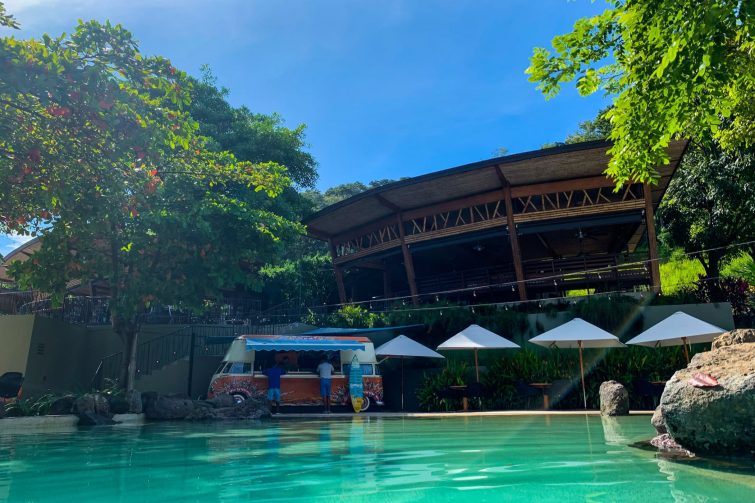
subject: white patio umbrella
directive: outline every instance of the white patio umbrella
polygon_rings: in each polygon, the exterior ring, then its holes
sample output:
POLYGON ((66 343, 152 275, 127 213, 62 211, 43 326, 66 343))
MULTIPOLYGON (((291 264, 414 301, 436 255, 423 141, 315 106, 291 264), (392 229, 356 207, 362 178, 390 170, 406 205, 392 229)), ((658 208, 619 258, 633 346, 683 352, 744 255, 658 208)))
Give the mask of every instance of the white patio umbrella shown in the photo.
POLYGON ((400 335, 395 338, 378 347, 375 351, 375 355, 387 358, 393 357, 401 359, 401 409, 404 410, 404 358, 411 357, 438 358, 444 359, 444 356, 411 339, 404 335, 400 335))
POLYGON ((476 377, 478 383, 479 381, 478 349, 504 349, 519 348, 520 346, 474 323, 441 344, 436 348, 439 350, 474 350, 476 377))
POLYGON ((572 320, 533 338, 528 341, 546 347, 569 348, 579 348, 579 353, 583 402, 586 410, 586 396, 582 348, 595 348, 624 347, 617 337, 602 329, 580 318, 576 318, 572 320))
POLYGON ((689 363, 688 345, 694 343, 710 342, 726 330, 679 311, 670 316, 646 330, 627 342, 627 344, 631 344, 656 347, 682 345, 687 363, 689 363))

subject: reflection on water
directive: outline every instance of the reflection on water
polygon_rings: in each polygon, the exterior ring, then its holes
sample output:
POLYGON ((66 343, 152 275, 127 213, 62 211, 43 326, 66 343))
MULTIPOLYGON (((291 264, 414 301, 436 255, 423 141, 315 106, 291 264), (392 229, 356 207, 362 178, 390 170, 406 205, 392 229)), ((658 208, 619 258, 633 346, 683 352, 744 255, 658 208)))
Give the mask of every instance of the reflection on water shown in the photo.
POLYGON ((295 501, 441 501, 633 501, 654 502, 743 501, 742 495, 755 492, 755 476, 713 470, 656 459, 655 454, 627 447, 629 443, 648 438, 653 432, 648 417, 603 418, 576 416, 572 417, 506 417, 434 419, 379 419, 362 417, 341 421, 283 421, 211 424, 158 424, 114 430, 107 428, 69 433, 38 435, 0 435, 0 501, 120 501, 295 501))

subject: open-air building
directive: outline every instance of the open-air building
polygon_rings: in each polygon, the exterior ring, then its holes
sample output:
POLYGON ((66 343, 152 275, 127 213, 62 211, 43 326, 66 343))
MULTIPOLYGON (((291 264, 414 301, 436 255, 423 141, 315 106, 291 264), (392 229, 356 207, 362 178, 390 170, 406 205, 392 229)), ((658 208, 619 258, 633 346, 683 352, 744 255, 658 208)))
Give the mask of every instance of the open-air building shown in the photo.
POLYGON ((654 214, 687 146, 685 141, 673 141, 668 150, 670 163, 659 167, 658 184, 631 183, 618 187, 606 176, 609 142, 597 141, 562 146, 491 159, 401 180, 362 193, 323 209, 306 220, 309 236, 329 243, 341 303, 379 299, 411 298, 415 304, 423 298, 439 296, 461 300, 477 297, 488 300, 510 301, 559 296, 570 290, 623 291, 646 287, 658 291, 660 286, 654 214))

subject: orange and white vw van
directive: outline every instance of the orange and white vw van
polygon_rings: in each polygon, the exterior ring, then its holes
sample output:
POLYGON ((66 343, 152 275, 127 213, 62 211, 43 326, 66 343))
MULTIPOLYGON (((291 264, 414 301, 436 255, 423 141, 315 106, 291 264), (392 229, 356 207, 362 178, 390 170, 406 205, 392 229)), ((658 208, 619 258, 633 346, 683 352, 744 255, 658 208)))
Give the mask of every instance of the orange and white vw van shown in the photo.
POLYGON ((238 402, 250 397, 265 398, 268 389, 267 378, 262 372, 280 362, 284 362, 287 373, 281 377, 281 405, 308 406, 321 405, 319 377, 315 370, 323 357, 328 357, 335 369, 332 378, 331 404, 345 404, 349 401, 348 390, 348 368, 355 354, 358 358, 363 374, 364 401, 361 410, 366 410, 372 405, 383 406, 383 389, 382 378, 379 374, 373 343, 367 337, 347 336, 322 336, 290 335, 281 336, 267 335, 242 335, 233 341, 216 373, 212 377, 208 392, 208 398, 221 394, 231 394, 238 402))

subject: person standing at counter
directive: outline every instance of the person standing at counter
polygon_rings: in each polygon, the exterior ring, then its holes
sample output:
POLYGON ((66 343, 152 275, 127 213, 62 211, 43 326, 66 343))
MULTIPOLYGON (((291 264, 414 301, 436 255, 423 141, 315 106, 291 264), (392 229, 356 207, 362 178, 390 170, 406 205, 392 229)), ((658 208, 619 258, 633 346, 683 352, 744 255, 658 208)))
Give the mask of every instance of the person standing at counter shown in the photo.
POLYGON ((325 413, 330 414, 331 379, 334 369, 333 365, 328 361, 327 357, 323 357, 317 368, 317 372, 320 378, 320 392, 325 408, 325 413))
POLYGON ((267 397, 270 404, 271 412, 275 414, 279 414, 279 410, 281 397, 281 376, 286 374, 286 371, 284 367, 284 362, 279 361, 274 366, 263 371, 263 374, 267 376, 268 380, 268 390, 267 397), (275 409, 273 411, 273 404, 275 405, 275 409))

